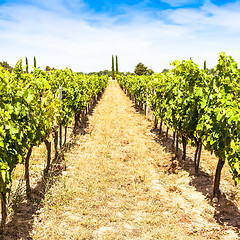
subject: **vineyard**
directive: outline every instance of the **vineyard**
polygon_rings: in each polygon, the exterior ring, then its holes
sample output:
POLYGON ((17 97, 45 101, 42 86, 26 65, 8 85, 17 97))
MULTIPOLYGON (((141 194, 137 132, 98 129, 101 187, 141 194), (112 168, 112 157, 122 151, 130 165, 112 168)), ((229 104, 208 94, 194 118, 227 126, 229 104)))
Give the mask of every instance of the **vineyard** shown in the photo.
MULTIPOLYGON (((31 192, 29 176, 29 161, 33 147, 45 142, 48 152, 47 162, 45 170, 45 174, 49 172, 51 157, 51 144, 48 139, 53 131, 55 135, 55 158, 57 158, 58 132, 62 135, 61 127, 67 128, 74 116, 75 120, 75 128, 77 128, 83 112, 102 92, 106 86, 108 79, 103 77, 101 78, 94 76, 88 77, 74 74, 71 70, 55 70, 50 73, 47 73, 35 68, 33 74, 23 73, 22 61, 19 61, 16 65, 12 74, 2 68, 0 70, 0 96, 1 100, 0 105, 1 114, 0 129, 0 167, 1 171, 0 180, 0 187, 2 207, 2 211, 1 230, 4 231, 7 216, 6 201, 6 196, 10 189, 12 178, 12 173, 17 164, 24 163, 25 167, 26 193, 29 199, 31 198, 31 192)), ((63 141, 61 136, 60 141, 63 141)))
MULTIPOLYGON (((116 75, 116 81, 108 81, 108 77, 78 75, 68 69, 45 72, 35 68, 33 73, 24 73, 21 60, 17 63, 12 73, 0 68, 1 89, 0 114, 0 164, 1 168, 0 183, 2 212, 1 231, 6 232, 8 198, 11 192, 14 171, 20 164, 24 165, 25 194, 28 202, 35 202, 35 196, 31 188, 31 179, 29 171, 33 148, 44 145, 46 149, 46 161, 42 176, 47 182, 59 159, 64 161, 64 170, 42 199, 36 214, 23 222, 28 222, 31 230, 14 232, 16 239, 238 239, 240 214, 237 201, 230 201, 230 194, 223 191, 220 184, 221 173, 225 186, 232 189, 240 182, 239 156, 240 152, 240 128, 239 83, 240 76, 236 61, 222 53, 212 75, 205 69, 201 69, 191 60, 176 61, 172 63, 172 71, 147 76, 127 75, 116 75), (69 126, 71 126, 74 142, 71 147, 67 139, 69 126), (214 169, 212 173, 206 174, 205 170, 214 169), (77 135, 80 129, 84 130, 82 135, 77 135), (137 112, 145 112, 147 118, 137 112), (205 165, 204 161, 208 153, 209 157, 205 165), (83 129, 82 121, 87 121, 83 129), (229 179, 229 169, 233 180, 229 179), (90 112, 96 104, 93 114, 90 112), (192 175, 191 168, 191 163, 194 170, 192 175), (202 187, 207 191, 203 193, 202 187)), ((12 220, 11 224, 18 230, 17 223, 12 220)))
POLYGON ((218 65, 214 68, 216 73, 214 76, 207 73, 207 70, 201 69, 191 60, 176 61, 172 63, 173 69, 167 73, 145 77, 123 77, 119 76, 118 80, 121 86, 133 97, 137 104, 143 106, 146 102, 146 90, 148 86, 150 93, 150 107, 155 116, 155 127, 160 123, 160 133, 163 123, 174 132, 173 143, 176 147, 176 159, 178 155, 179 138, 183 146, 183 151, 182 162, 186 157, 186 149, 187 143, 196 146, 196 150, 194 159, 196 174, 198 173, 201 155, 202 145, 219 159, 216 170, 214 185, 213 197, 220 198, 220 192, 219 188, 221 171, 226 160, 230 166, 233 178, 237 185, 240 181, 240 167, 239 163, 240 145, 240 115, 239 86, 240 75, 237 68, 237 64, 231 57, 221 53, 219 57, 218 65))

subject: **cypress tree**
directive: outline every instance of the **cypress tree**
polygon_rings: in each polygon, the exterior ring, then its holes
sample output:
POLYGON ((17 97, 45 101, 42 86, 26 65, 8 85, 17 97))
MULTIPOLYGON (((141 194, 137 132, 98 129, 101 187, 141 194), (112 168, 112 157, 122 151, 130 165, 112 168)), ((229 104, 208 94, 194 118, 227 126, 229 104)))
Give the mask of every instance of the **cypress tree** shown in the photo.
POLYGON ((115 79, 115 75, 114 64, 114 58, 112 54, 112 79, 115 79))
POLYGON ((206 64, 206 60, 204 60, 204 70, 207 70, 206 64))
POLYGON ((34 55, 34 66, 36 69, 36 59, 34 55))
POLYGON ((116 55, 116 74, 118 74, 118 59, 116 55))
POLYGON ((26 56, 26 73, 28 73, 28 58, 26 56))

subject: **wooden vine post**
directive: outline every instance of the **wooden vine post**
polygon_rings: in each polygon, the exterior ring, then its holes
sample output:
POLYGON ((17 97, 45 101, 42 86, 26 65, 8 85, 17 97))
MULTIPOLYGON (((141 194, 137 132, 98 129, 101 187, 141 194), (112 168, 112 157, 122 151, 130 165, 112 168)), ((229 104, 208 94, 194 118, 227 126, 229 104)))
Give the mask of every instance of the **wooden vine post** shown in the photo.
POLYGON ((64 141, 63 145, 65 145, 67 141, 67 128, 69 127, 65 126, 65 130, 64 141))
POLYGON ((57 159, 58 153, 58 133, 57 129, 55 130, 54 131, 54 142, 55 156, 55 161, 57 159))
MULTIPOLYGON (((60 123, 59 126, 59 139, 60 149, 62 149, 62 123, 60 123)), ((61 103, 62 101, 62 88, 60 85, 59 90, 59 99, 61 103)), ((60 107, 60 112, 61 110, 61 105, 60 107)))
POLYGON ((146 106, 145 113, 146 111, 146 116, 148 116, 148 85, 146 88, 146 106))

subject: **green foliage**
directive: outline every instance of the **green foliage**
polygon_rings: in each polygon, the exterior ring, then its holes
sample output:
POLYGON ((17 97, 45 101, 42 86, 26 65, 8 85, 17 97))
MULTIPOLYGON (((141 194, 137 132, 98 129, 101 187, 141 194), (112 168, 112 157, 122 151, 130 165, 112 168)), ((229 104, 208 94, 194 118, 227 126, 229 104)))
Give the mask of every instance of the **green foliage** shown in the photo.
POLYGON ((134 71, 135 74, 140 76, 143 75, 147 75, 148 71, 147 73, 147 67, 142 64, 141 62, 137 64, 134 71))
POLYGON ((118 74, 118 57, 116 55, 116 74, 118 74))
POLYGON ((45 68, 46 73, 48 71, 54 70, 54 68, 51 68, 47 65, 45 68))
MULTIPOLYGON (((107 75, 109 77, 113 76, 112 75, 112 71, 106 70, 102 70, 104 71, 94 72, 90 72, 87 74, 85 75, 94 75, 103 76, 107 75)), ((80 75, 84 73, 79 73, 80 75)))
POLYGON ((115 79, 115 73, 114 62, 114 58, 112 54, 112 79, 115 79))
POLYGON ((28 58, 26 57, 25 61, 26 59, 26 68, 25 66, 26 70, 26 73, 28 73, 28 58))
MULTIPOLYGON (((153 111, 157 119, 161 119, 164 123, 178 133, 179 135, 191 140, 192 143, 197 142, 202 142, 205 148, 215 154, 218 158, 228 161, 236 184, 240 182, 240 98, 240 75, 236 63, 231 56, 226 56, 225 53, 220 53, 218 63, 214 69, 215 75, 208 74, 206 70, 202 69, 191 60, 175 61, 172 63, 173 69, 159 74, 154 74, 145 78, 134 76, 118 77, 119 84, 127 89, 139 102, 143 102, 146 83, 150 88, 151 94, 149 98, 151 110, 153 111)), ((138 74, 146 73, 146 68, 143 64, 139 64, 137 68, 141 70, 138 74)))
POLYGON ((36 64, 36 59, 34 55, 34 67, 35 69, 37 65, 36 64))
POLYGON ((152 69, 147 69, 148 72, 147 75, 151 75, 155 73, 154 72, 152 69))
POLYGON ((11 173, 17 163, 23 162, 23 158, 31 144, 36 145, 40 144, 43 138, 47 137, 51 132, 54 116, 57 106, 50 90, 50 85, 44 85, 44 79, 39 78, 35 79, 35 76, 23 72, 21 60, 16 65, 12 74, 6 74, 2 68, 0 75, 1 96, 0 107, 1 114, 0 129, 0 160, 1 164, 0 187, 0 192, 6 192, 10 190, 9 185, 11 181, 11 173))
POLYGON ((117 78, 118 81, 121 86, 128 90, 131 95, 138 101, 136 102, 142 103, 142 104, 146 102, 146 88, 149 81, 149 78, 146 76, 138 76, 128 75, 126 76, 122 75, 118 75, 117 78))
POLYGON ((1 66, 6 70, 10 72, 14 71, 13 70, 13 67, 12 67, 5 61, 1 62, 0 61, 0 66, 1 66))
POLYGON ((27 150, 32 146, 40 145, 44 140, 48 138, 53 129, 61 122, 66 126, 70 123, 71 119, 75 113, 81 113, 90 101, 105 88, 108 80, 107 76, 103 77, 93 76, 79 75, 68 69, 62 70, 54 70, 51 72, 47 72, 34 68, 33 74, 23 73, 22 60, 16 64, 12 74, 0 67, 0 192, 6 193, 10 191, 11 175, 12 171, 18 163, 23 163, 27 150), (61 85, 63 89, 63 100, 60 104, 59 97, 59 88, 61 85))
POLYGON ((140 62, 140 63, 137 64, 134 71, 135 74, 140 76, 143 75, 151 75, 155 72, 151 69, 149 69, 140 62))

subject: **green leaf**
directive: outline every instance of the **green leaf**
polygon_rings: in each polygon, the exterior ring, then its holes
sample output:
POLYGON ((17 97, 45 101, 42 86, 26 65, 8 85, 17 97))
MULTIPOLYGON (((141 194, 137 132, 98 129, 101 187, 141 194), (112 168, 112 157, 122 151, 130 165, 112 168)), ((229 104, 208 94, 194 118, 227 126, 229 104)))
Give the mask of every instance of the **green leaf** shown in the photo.
POLYGON ((197 88, 197 90, 195 92, 196 96, 198 96, 202 97, 203 95, 203 93, 202 88, 197 88))
POLYGON ((10 132, 13 136, 14 135, 18 133, 19 133, 19 129, 14 125, 12 125, 14 124, 10 125, 10 132))
POLYGON ((27 103, 31 103, 32 102, 34 98, 34 94, 32 92, 28 92, 26 99, 27 103))
POLYGON ((230 143, 230 147, 234 150, 236 149, 235 141, 232 139, 230 143))

